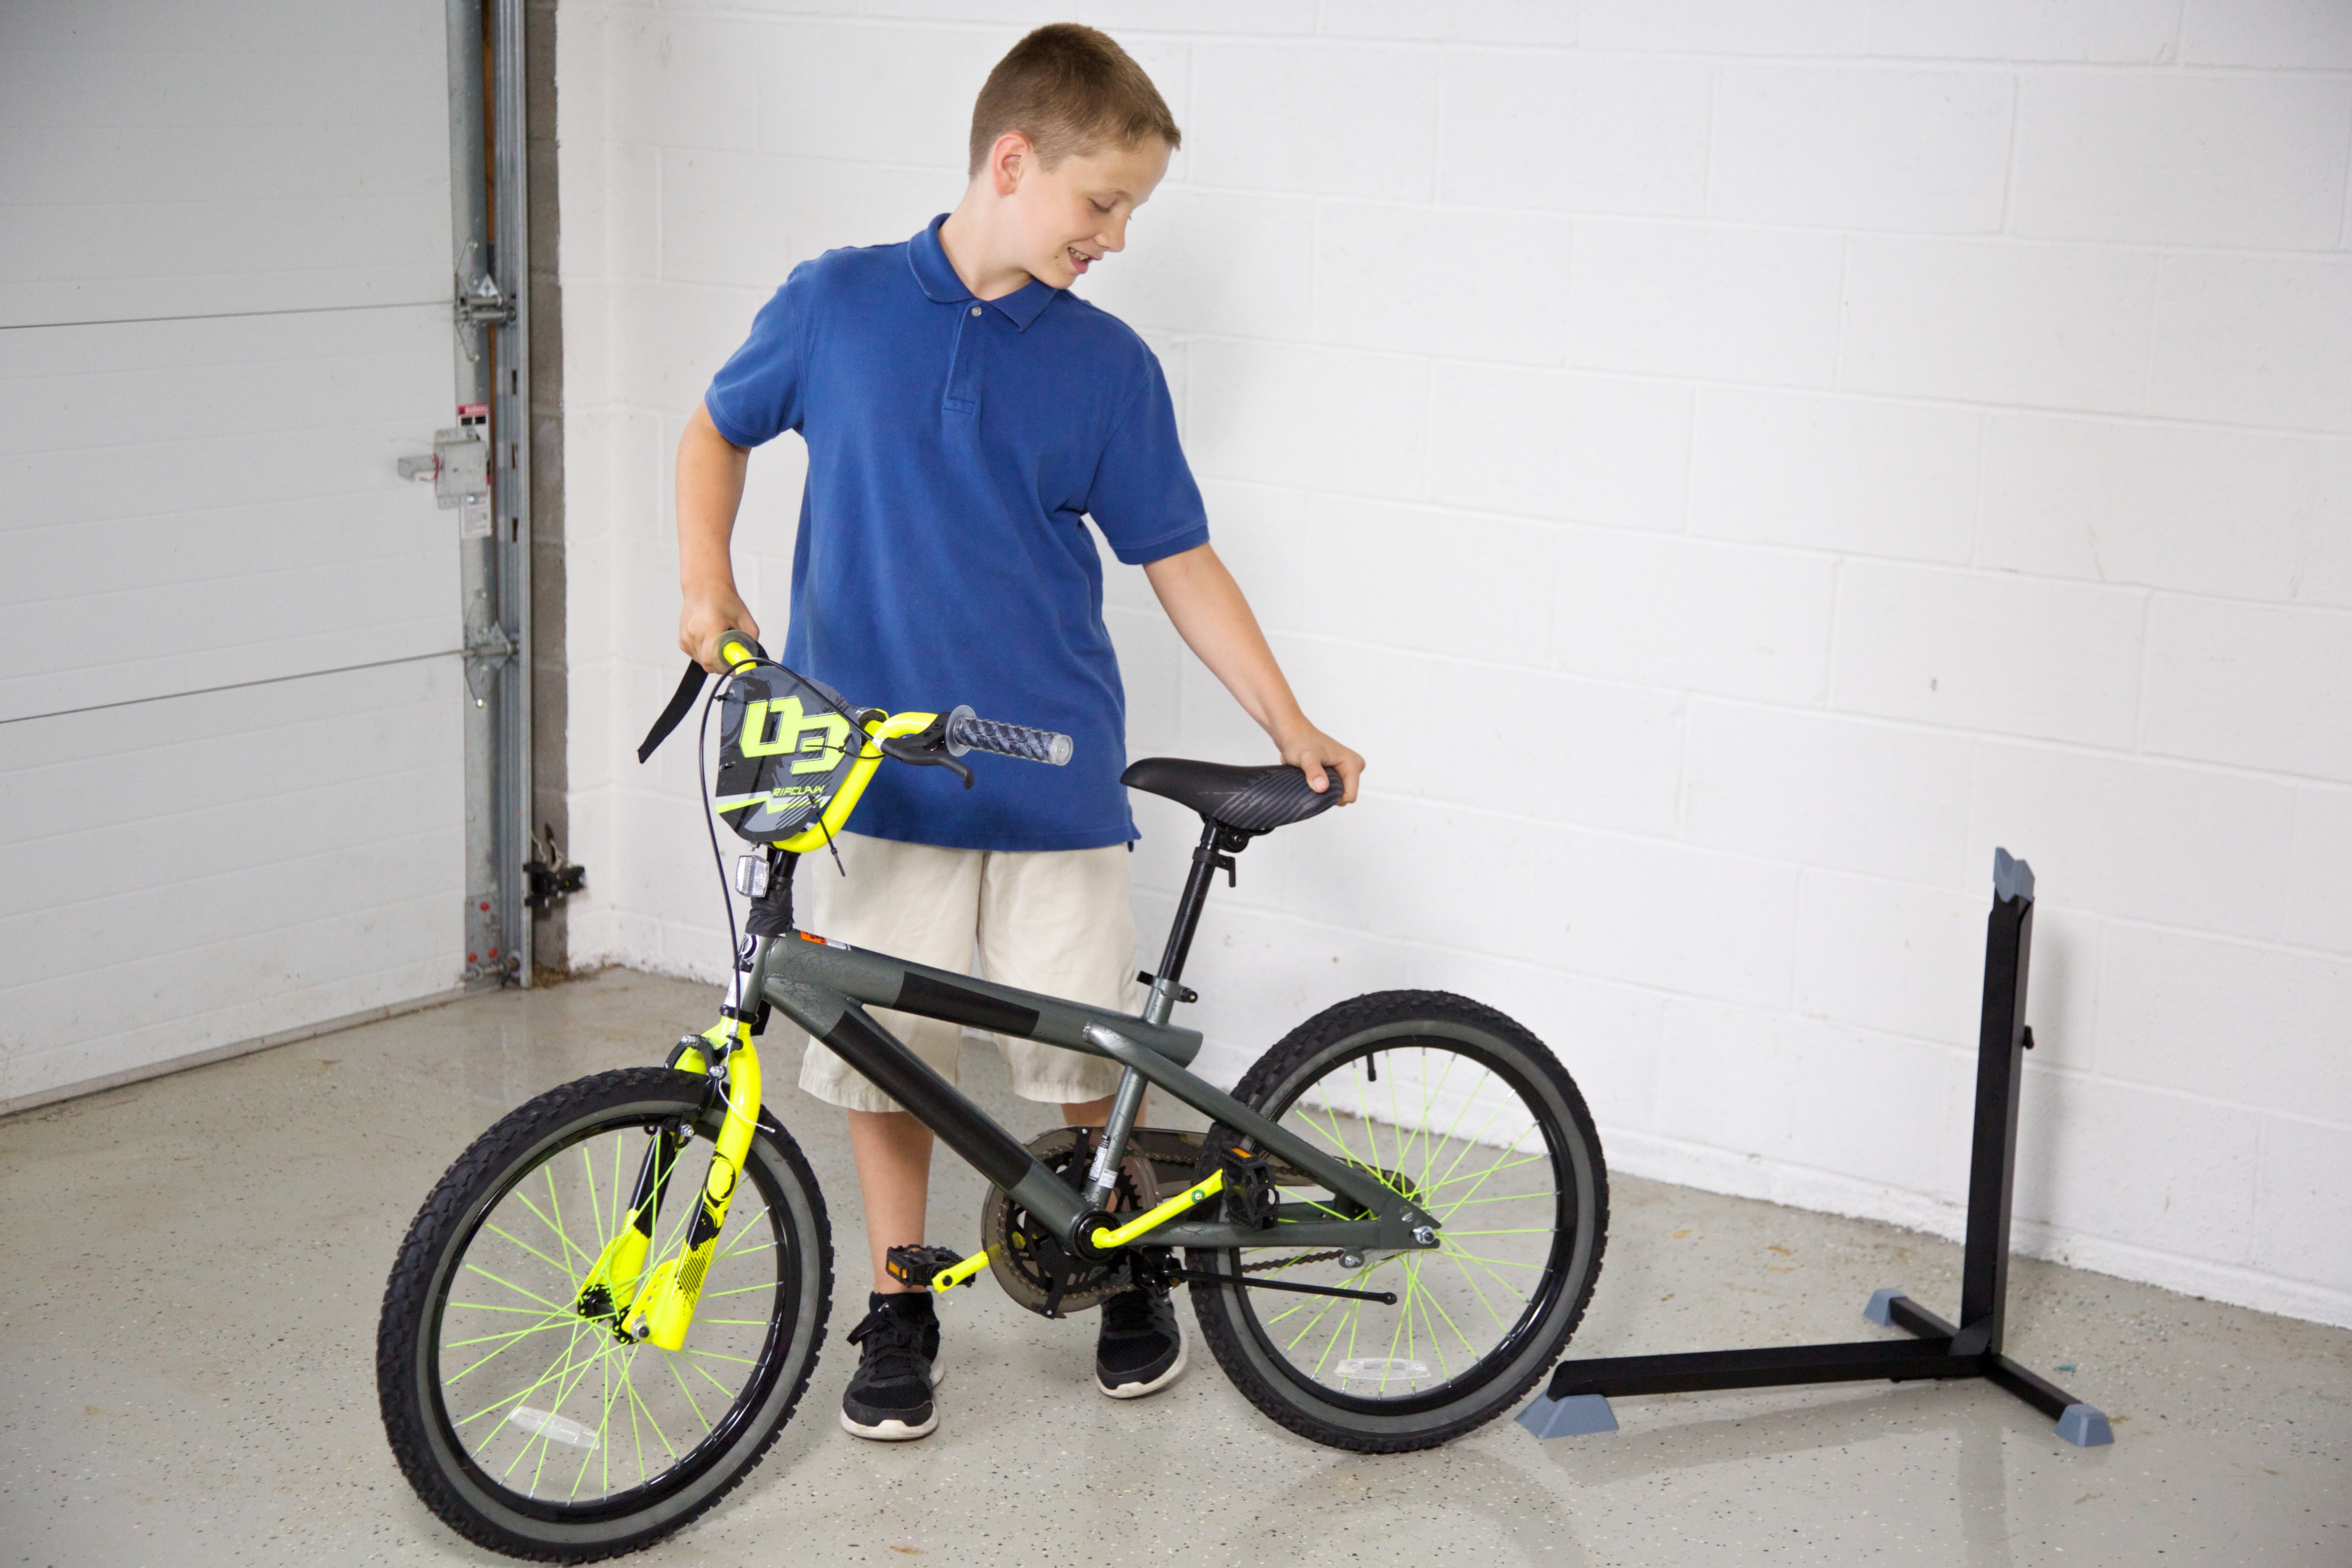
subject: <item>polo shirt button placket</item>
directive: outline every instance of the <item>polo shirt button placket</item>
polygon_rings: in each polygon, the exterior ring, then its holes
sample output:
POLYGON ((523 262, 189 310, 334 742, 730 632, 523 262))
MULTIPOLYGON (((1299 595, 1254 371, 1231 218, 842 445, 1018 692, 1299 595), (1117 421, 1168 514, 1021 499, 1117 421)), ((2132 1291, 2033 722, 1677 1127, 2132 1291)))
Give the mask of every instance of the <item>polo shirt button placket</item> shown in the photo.
POLYGON ((976 302, 971 306, 968 317, 959 321, 951 347, 949 383, 944 403, 946 412, 961 415, 976 415, 978 403, 976 358, 980 345, 978 337, 982 329, 976 320, 983 315, 983 306, 976 302))

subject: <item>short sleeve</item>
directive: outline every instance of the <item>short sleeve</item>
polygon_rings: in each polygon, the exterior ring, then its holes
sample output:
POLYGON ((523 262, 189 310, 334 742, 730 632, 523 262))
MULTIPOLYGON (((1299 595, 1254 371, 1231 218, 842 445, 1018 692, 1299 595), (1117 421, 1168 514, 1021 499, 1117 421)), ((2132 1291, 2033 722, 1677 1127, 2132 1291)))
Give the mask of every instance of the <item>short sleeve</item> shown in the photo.
POLYGON ((1148 376, 1110 433, 1085 507, 1120 562, 1131 565, 1144 564, 1208 543, 1209 534, 1202 500, 1181 447, 1171 395, 1159 361, 1146 350, 1148 376))
POLYGON ((807 323, 814 285, 808 264, 803 263, 758 311, 749 337, 719 370, 704 396, 704 405, 715 427, 728 441, 743 447, 756 447, 801 426, 807 323))

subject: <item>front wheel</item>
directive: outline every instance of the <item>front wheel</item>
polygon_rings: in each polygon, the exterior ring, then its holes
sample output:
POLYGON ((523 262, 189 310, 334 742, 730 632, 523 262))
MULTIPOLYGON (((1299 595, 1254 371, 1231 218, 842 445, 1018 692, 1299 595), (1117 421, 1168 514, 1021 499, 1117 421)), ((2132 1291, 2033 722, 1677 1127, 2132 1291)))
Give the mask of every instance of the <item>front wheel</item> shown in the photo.
MULTIPOLYGON (((1373 1174, 1439 1222, 1441 1248, 1345 1254, 1283 1247, 1278 1222, 1259 1248, 1191 1251, 1187 1270, 1395 1294, 1396 1305, 1260 1290, 1196 1279, 1190 1289, 1207 1342, 1233 1382, 1264 1414, 1298 1434, 1338 1447, 1384 1453, 1430 1447, 1482 1425, 1517 1403, 1556 1360, 1586 1309, 1600 1270, 1607 1218, 1606 1166, 1589 1112, 1570 1077, 1542 1043, 1499 1012, 1444 993, 1391 992, 1363 995, 1319 1013, 1267 1052, 1236 1087, 1234 1097, 1317 1148, 1373 1174)), ((1322 1187, 1284 1186, 1283 1204, 1339 1215, 1351 1206, 1322 1187)))
POLYGON ((635 1550, 675 1531, 718 1502, 765 1454, 808 1384, 823 1334, 833 1284, 829 1226, 814 1174, 788 1133, 764 1122, 752 1141, 683 1347, 673 1352, 630 1336, 625 1307, 666 1259, 677 1258, 725 1110, 704 1078, 650 1067, 603 1073, 552 1089, 493 1125, 454 1163, 424 1205, 401 1248, 385 1290, 379 1330, 378 1380, 383 1417, 394 1453, 422 1500, 460 1536, 509 1556, 582 1563, 635 1550), (651 1241, 633 1276, 607 1281, 606 1247, 653 1192, 651 1241))

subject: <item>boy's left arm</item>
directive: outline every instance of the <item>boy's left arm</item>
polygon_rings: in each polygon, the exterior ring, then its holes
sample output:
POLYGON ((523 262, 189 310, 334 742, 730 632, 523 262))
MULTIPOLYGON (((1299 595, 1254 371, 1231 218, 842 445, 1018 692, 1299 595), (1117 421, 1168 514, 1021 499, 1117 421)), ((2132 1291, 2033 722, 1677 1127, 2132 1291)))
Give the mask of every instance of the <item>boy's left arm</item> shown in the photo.
POLYGON ((1144 573, 1181 638, 1276 742, 1283 761, 1301 768, 1318 793, 1328 787, 1327 770, 1338 773, 1344 804, 1354 802, 1364 761, 1358 753, 1322 732, 1303 713, 1241 589, 1209 544, 1146 563, 1144 573))

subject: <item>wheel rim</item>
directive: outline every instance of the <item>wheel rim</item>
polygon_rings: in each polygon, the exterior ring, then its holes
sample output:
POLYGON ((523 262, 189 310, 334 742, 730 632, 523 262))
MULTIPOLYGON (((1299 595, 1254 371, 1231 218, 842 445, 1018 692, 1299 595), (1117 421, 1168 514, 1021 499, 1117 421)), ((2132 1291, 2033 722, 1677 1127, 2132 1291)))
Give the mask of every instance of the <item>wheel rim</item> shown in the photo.
MULTIPOLYGON (((1244 1319, 1273 1368, 1321 1402, 1361 1414, 1411 1415, 1442 1407, 1485 1384, 1538 1336, 1562 1293, 1577 1241, 1576 1172, 1551 1100, 1505 1056, 1474 1041, 1417 1034, 1342 1047, 1268 1100, 1268 1117, 1321 1150, 1376 1173, 1439 1222, 1441 1247, 1433 1251, 1367 1252, 1359 1264, 1315 1259, 1285 1266, 1276 1252, 1245 1253, 1250 1271, 1279 1281, 1397 1294, 1396 1305, 1236 1289, 1244 1319)), ((1324 1214, 1352 1216, 1352 1207, 1319 1186, 1283 1188, 1286 1205, 1312 1204, 1324 1214)))
POLYGON ((577 1308, 590 1270, 624 1215, 640 1163, 664 1124, 688 1123, 698 1136, 677 1153, 637 1288, 664 1259, 676 1257, 693 1214, 718 1113, 676 1104, 608 1111, 535 1152, 473 1215, 438 1285, 423 1344, 422 1379, 440 1436, 474 1483, 502 1505, 529 1517, 584 1522, 634 1514, 694 1483, 729 1453, 775 1382, 799 1303, 798 1248, 782 1185, 754 1152, 718 1241, 685 1347, 675 1352, 622 1339, 611 1321, 577 1308))

